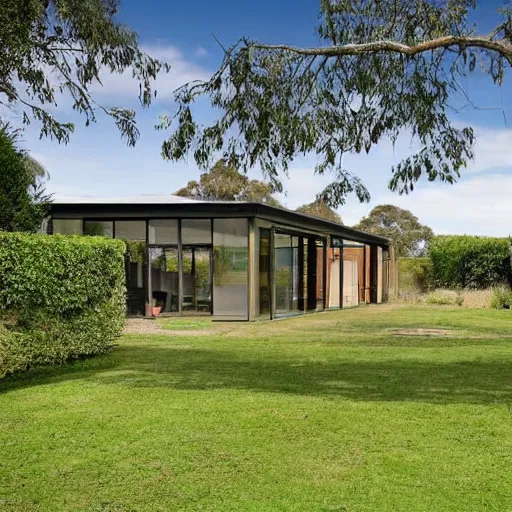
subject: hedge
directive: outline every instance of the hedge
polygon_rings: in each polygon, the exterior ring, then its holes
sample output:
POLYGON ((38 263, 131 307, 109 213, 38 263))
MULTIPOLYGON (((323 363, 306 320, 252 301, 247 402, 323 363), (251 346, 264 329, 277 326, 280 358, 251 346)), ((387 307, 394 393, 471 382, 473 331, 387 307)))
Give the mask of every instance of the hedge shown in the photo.
POLYGON ((512 277, 510 240, 502 238, 493 238, 470 236, 437 236, 431 242, 429 252, 432 268, 433 286, 444 288, 454 288, 483 289, 504 284, 509 284, 512 277))
POLYGON ((0 233, 0 309, 2 313, 0 320, 0 378, 9 373, 26 369, 39 364, 57 364, 72 359, 103 353, 109 349, 122 330, 125 314, 125 283, 124 260, 125 245, 122 241, 93 237, 53 235, 49 236, 17 233, 0 233))
POLYGON ((430 260, 429 258, 400 258, 398 261, 398 266, 399 288, 400 293, 423 293, 429 290, 432 284, 432 272, 430 260))

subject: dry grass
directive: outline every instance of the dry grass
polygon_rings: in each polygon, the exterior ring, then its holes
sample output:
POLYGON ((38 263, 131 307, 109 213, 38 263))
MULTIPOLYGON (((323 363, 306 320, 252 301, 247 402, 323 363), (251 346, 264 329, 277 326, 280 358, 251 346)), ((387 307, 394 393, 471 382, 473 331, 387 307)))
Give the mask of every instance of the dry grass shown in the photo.
POLYGON ((492 289, 488 289, 486 290, 469 290, 461 292, 464 299, 464 307, 472 309, 485 309, 490 308, 491 301, 492 297, 492 289))
POLYGON ((440 305, 455 305, 457 297, 462 302, 461 306, 468 309, 487 309, 491 307, 491 302, 493 293, 493 289, 481 290, 463 290, 458 292, 449 290, 438 289, 428 294, 412 293, 413 292, 401 293, 398 302, 404 304, 423 304, 427 303, 440 305), (452 299, 454 300, 448 300, 443 304, 443 298, 452 299), (437 297, 441 300, 436 300, 437 297))

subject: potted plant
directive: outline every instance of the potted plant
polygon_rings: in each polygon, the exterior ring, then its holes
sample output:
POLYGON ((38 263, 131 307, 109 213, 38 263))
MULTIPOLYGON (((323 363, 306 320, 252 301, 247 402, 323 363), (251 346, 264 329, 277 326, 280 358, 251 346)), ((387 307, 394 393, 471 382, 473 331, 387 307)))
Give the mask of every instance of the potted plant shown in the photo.
POLYGON ((152 303, 151 313, 154 318, 158 317, 160 315, 162 308, 161 304, 160 306, 154 298, 153 300, 152 303))

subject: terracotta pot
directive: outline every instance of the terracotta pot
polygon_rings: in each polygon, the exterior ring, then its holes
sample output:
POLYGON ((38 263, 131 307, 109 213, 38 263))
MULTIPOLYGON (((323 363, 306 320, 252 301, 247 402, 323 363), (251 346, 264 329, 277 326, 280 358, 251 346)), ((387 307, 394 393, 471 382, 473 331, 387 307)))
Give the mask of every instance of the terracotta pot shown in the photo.
POLYGON ((162 308, 161 306, 153 306, 152 309, 152 316, 154 317, 158 317, 161 312, 162 308))

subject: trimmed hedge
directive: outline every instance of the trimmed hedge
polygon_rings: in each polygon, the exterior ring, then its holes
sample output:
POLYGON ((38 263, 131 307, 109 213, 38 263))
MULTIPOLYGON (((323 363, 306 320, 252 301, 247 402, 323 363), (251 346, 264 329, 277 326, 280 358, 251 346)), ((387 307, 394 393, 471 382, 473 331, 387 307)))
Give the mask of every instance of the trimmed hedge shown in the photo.
POLYGON ((429 252, 432 268, 433 283, 435 287, 450 288, 485 289, 491 287, 509 283, 512 277, 510 239, 469 236, 436 236, 430 244, 429 252))
POLYGON ((124 260, 125 245, 122 241, 93 237, 53 235, 49 236, 17 233, 0 233, 0 307, 2 314, 0 321, 0 378, 9 373, 26 369, 37 364, 59 364, 71 359, 103 353, 111 347, 113 342, 121 333, 125 316, 125 283, 124 260))
POLYGON ((400 258, 398 261, 398 266, 399 288, 400 293, 423 293, 427 291, 431 288, 432 276, 432 272, 430 260, 429 258, 400 258))

